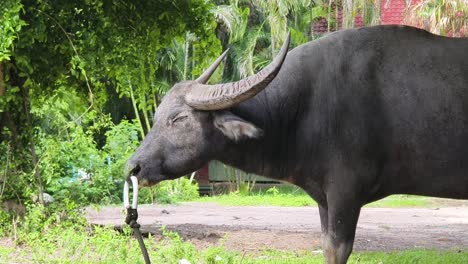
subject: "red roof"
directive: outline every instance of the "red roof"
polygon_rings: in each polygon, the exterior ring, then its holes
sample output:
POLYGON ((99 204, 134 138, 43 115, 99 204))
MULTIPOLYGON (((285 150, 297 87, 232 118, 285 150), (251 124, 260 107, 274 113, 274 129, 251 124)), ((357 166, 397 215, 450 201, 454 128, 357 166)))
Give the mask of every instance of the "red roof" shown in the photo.
MULTIPOLYGON (((393 0, 389 1, 385 0, 381 2, 381 24, 385 25, 386 24, 403 24, 403 17, 406 7, 406 0, 393 0)), ((412 0, 411 3, 413 6, 419 2, 419 0, 412 0)))
MULTIPOLYGON (((381 3, 381 24, 403 24, 403 15, 405 11, 406 7, 406 0, 390 0, 392 1, 383 0, 381 3)), ((325 17, 321 17, 316 19, 313 27, 314 33, 327 33, 327 21, 325 17)), ((363 19, 359 13, 355 18, 355 27, 363 27, 363 19)), ((341 28, 343 17, 342 11, 340 9, 338 12, 338 27, 341 28)), ((412 0, 412 5, 414 5, 421 0, 412 0)), ((336 5, 332 5, 332 9, 334 9, 336 5)), ((333 27, 331 30, 332 31, 336 30, 333 27)))

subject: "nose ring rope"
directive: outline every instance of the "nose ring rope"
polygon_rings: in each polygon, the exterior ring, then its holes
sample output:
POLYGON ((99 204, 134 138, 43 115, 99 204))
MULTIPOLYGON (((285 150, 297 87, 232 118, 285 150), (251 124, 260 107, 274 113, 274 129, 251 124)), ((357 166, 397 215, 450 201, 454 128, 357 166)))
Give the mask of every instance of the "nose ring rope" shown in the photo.
POLYGON ((127 179, 124 184, 123 197, 124 206, 127 211, 127 215, 125 221, 133 230, 134 235, 137 239, 144 258, 146 264, 150 264, 151 262, 140 231, 140 226, 137 222, 138 216, 137 208, 138 202, 138 179, 134 176, 130 176, 130 180, 132 184, 133 197, 131 206, 130 207, 129 194, 129 184, 127 179))
MULTIPOLYGON (((131 207, 135 209, 137 209, 138 201, 138 180, 135 176, 131 176, 130 179, 132 183, 133 194, 132 205, 131 207)), ((130 207, 129 194, 129 185, 128 181, 125 181, 124 186, 124 191, 123 195, 124 205, 125 209, 128 209, 130 207)))

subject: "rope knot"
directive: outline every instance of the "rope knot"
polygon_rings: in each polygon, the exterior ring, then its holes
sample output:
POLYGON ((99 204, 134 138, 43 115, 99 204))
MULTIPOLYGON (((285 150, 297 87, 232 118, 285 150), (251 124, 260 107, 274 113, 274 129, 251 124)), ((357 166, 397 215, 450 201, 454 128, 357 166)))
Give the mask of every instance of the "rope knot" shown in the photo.
POLYGON ((132 222, 136 224, 136 222, 138 218, 138 214, 137 209, 135 209, 130 207, 128 208, 127 209, 127 215, 125 221, 125 223, 131 226, 132 226, 131 224, 132 222))

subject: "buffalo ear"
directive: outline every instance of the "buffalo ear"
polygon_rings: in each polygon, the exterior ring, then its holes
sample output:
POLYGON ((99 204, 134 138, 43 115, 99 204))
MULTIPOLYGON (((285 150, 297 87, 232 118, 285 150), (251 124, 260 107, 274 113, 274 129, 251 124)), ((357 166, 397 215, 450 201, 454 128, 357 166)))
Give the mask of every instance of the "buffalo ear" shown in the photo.
POLYGON ((214 112, 214 124, 216 128, 220 130, 223 134, 232 140, 239 141, 243 139, 252 138, 260 138, 263 134, 263 130, 257 127, 253 124, 227 111, 223 111, 219 112, 214 112))

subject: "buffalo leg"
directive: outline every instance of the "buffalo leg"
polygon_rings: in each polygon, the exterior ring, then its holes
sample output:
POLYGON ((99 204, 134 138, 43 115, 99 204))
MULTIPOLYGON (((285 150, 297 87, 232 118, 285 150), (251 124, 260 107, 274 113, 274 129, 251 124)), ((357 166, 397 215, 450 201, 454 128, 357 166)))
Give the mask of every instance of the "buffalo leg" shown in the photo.
MULTIPOLYGON (((322 240, 325 258, 327 264, 345 264, 352 250, 354 241, 356 228, 360 212, 360 205, 356 202, 351 197, 343 196, 342 193, 333 192, 333 194, 328 199, 327 217, 328 223, 327 228, 322 240)), ((322 232, 323 230, 323 224, 322 226, 322 232)))
POLYGON ((321 240, 323 245, 325 245, 325 241, 326 235, 328 232, 328 211, 325 206, 319 205, 318 208, 319 208, 319 212, 321 224, 321 240))
POLYGON ((321 228, 322 234, 326 234, 328 229, 328 211, 325 206, 319 205, 318 208, 319 208, 319 212, 321 223, 321 228))

